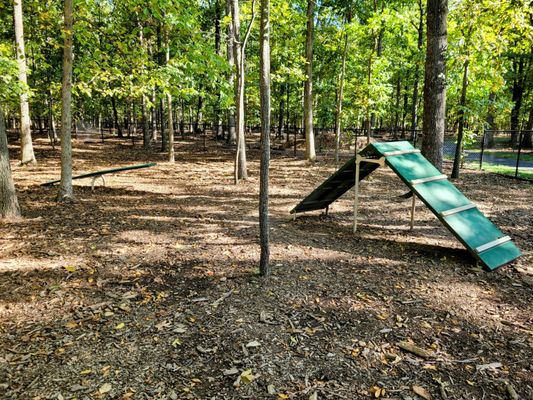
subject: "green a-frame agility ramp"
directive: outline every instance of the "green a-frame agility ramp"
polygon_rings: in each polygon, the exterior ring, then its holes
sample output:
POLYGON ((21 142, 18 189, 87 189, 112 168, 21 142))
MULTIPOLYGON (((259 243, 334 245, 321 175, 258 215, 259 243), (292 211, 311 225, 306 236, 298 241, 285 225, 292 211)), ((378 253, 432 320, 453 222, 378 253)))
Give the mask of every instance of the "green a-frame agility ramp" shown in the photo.
POLYGON ((355 185, 354 220, 354 233, 357 228, 357 218, 359 187, 359 182, 381 166, 388 165, 413 192, 411 214, 411 228, 413 227, 415 203, 417 197, 428 207, 443 224, 469 251, 486 269, 492 271, 518 258, 521 254, 520 250, 515 246, 510 237, 505 235, 467 198, 436 168, 416 149, 408 141, 371 143, 358 154, 348 161, 343 166, 292 209, 290 213, 296 213, 324 209, 328 210, 329 206, 355 185))

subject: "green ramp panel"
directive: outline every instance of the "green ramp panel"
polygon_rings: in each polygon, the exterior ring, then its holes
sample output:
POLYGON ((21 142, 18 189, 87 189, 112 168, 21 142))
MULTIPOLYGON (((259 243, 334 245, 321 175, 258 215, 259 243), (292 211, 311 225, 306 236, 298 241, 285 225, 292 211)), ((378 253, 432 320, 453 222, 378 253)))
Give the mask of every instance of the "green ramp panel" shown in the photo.
POLYGON ((415 150, 409 142, 390 142, 373 144, 376 151, 386 158, 386 163, 470 252, 477 259, 489 270, 494 270, 512 261, 521 255, 520 250, 488 219, 450 182, 423 156, 415 150))
MULTIPOLYGON (((349 160, 338 170, 305 198, 296 206, 292 209, 290 213, 299 213, 309 211, 324 209, 339 198, 355 185, 355 164, 356 157, 354 156, 349 160)), ((360 162, 360 180, 364 179, 380 166, 378 164, 367 162, 360 162)), ((361 153, 365 157, 378 159, 380 156, 372 147, 368 146, 361 153)))

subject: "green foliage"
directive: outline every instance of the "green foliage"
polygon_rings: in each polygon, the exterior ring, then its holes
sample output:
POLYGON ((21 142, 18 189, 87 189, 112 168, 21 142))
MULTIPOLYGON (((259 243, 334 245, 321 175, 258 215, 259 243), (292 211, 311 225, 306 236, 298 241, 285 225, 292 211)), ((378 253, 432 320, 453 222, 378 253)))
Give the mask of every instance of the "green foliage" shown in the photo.
MULTIPOLYGON (((216 110, 223 112, 233 109, 233 88, 228 81, 229 67, 226 57, 226 31, 230 18, 225 15, 225 0, 76 0, 75 7, 74 107, 78 116, 90 118, 100 111, 109 117, 111 99, 115 99, 121 115, 144 97, 149 107, 153 107, 152 93, 156 93, 155 101, 170 93, 176 100, 175 106, 194 113, 199 103, 207 121, 213 121, 216 110), (220 11, 220 53, 215 49, 215 16, 220 11)), ((376 126, 391 127, 395 125, 410 127, 414 85, 418 71, 418 114, 422 115, 424 48, 418 49, 419 0, 325 0, 317 2, 313 68, 316 124, 331 127, 334 123, 345 33, 349 37, 343 109, 343 126, 362 126, 368 113, 374 116, 376 126)), ((448 62, 447 128, 455 129, 460 110, 465 113, 467 131, 473 134, 483 129, 490 107, 499 127, 508 127, 513 103, 511 93, 513 82, 523 78, 525 88, 520 118, 524 122, 533 103, 533 67, 519 77, 512 67, 518 59, 532 65, 533 13, 527 2, 502 0, 450 0, 448 62), (469 62, 467 101, 464 107, 459 107, 463 67, 467 58, 469 62)), ((286 124, 300 124, 303 111, 301 99, 305 72, 306 1, 300 0, 290 1, 272 0, 271 25, 272 117, 277 121, 281 111, 286 124)), ((50 103, 58 113, 62 64, 62 2, 58 0, 23 0, 31 109, 35 116, 46 114, 50 103)), ((12 8, 10 2, 1 2, 0 10, 0 95, 7 104, 8 111, 16 109, 17 95, 23 88, 17 83, 13 49, 12 8)), ((246 81, 247 123, 259 123, 259 68, 258 23, 252 30, 246 58, 246 81)), ((245 32, 251 18, 252 0, 242 0, 241 5, 241 35, 245 32)))

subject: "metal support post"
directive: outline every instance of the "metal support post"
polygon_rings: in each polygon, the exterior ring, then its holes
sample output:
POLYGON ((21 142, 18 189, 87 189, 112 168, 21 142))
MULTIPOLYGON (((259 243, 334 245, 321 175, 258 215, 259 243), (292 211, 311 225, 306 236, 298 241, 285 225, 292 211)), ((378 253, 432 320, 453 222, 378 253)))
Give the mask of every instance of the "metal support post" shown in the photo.
POLYGON ((355 189, 354 208, 353 213, 354 211, 353 232, 354 233, 356 233, 357 229, 357 216, 358 212, 359 194, 359 186, 360 164, 360 159, 358 154, 356 157, 355 179, 355 189))
POLYGON ((411 215, 410 226, 410 230, 413 230, 414 226, 414 220, 416 205, 416 196, 414 192, 412 194, 412 198, 411 215))

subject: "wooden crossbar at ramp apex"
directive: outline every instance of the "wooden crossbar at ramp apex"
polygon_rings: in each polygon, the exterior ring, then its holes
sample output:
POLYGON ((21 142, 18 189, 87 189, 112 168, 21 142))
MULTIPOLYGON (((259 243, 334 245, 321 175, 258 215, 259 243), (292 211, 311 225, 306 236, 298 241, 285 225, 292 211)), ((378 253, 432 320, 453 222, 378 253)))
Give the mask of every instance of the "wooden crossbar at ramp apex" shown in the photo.
MULTIPOLYGON (((91 177, 96 177, 111 173, 120 172, 130 170, 152 167, 158 165, 155 163, 148 163, 146 164, 140 164, 131 166, 127 166, 104 170, 92 172, 75 176, 71 179, 79 179, 91 177)), ((58 180, 51 181, 41 184, 41 186, 50 186, 54 184, 58 183, 62 180, 58 179, 58 180)))

